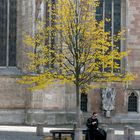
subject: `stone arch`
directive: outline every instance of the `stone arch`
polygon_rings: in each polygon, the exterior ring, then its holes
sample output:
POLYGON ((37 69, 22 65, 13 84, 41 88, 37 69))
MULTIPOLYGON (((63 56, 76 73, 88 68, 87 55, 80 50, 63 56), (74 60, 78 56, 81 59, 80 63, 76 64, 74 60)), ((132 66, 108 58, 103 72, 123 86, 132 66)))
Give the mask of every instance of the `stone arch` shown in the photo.
POLYGON ((130 91, 128 94, 128 112, 139 112, 139 96, 138 92, 134 91, 130 91))

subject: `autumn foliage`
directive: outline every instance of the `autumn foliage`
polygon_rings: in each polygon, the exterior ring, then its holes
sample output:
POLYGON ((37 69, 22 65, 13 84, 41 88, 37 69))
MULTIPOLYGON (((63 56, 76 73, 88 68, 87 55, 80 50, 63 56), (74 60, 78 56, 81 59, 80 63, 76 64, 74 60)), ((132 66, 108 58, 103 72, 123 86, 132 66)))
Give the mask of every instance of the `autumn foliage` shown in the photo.
MULTIPOLYGON (((116 82, 134 80, 133 74, 127 72, 121 69, 121 62, 128 52, 121 52, 117 42, 123 39, 123 31, 120 31, 112 36, 110 32, 105 32, 104 25, 104 21, 96 21, 96 8, 99 4, 98 1, 94 2, 93 0, 82 0, 78 1, 68 0, 58 0, 57 3, 52 3, 48 4, 50 16, 50 22, 54 24, 48 24, 47 26, 45 22, 38 22, 37 28, 34 36, 30 35, 25 35, 25 44, 29 47, 31 47, 35 50, 27 54, 30 60, 30 64, 28 66, 28 70, 29 74, 27 76, 23 76, 21 83, 29 84, 33 84, 32 89, 38 89, 43 88, 53 83, 56 79, 63 83, 68 82, 72 82, 76 85, 78 84, 79 90, 82 86, 85 88, 91 86, 91 83, 104 82, 116 82)), ((109 19, 106 19, 107 22, 110 22, 109 19)))

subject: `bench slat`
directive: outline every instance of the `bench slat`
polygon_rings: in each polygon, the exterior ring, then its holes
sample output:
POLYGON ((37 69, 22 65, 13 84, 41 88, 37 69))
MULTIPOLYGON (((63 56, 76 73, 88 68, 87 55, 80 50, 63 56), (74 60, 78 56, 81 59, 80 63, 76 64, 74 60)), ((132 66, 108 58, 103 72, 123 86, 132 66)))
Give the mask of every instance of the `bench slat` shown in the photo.
MULTIPOLYGON (((56 135, 58 134, 60 140, 61 140, 61 135, 64 134, 71 134, 71 136, 72 140, 74 140, 74 130, 70 129, 71 130, 51 130, 50 133, 52 133, 53 137, 53 140, 56 140, 56 135)), ((84 135, 85 133, 86 135, 87 130, 85 129, 82 130, 84 135)))

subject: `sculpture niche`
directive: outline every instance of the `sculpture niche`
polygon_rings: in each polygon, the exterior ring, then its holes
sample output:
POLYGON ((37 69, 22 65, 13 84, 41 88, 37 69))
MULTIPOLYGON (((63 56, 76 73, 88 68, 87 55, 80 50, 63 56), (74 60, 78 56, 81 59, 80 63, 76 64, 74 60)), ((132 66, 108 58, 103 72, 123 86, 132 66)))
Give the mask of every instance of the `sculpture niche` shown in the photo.
POLYGON ((114 88, 107 87, 107 88, 102 89, 102 106, 104 111, 105 109, 106 113, 106 117, 112 117, 110 115, 112 110, 114 110, 115 106, 115 101, 116 93, 114 88))

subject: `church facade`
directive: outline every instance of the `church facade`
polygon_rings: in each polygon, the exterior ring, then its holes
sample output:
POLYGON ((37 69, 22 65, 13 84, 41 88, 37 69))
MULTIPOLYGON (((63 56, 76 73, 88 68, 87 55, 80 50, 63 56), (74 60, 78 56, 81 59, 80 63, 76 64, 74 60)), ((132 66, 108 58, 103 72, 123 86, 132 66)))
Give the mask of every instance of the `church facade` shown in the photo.
MULTIPOLYGON (((0 28, 1 32, 0 39, 0 106, 0 124, 29 124, 33 125, 39 123, 44 123, 50 125, 73 124, 75 117, 75 88, 71 85, 62 85, 59 83, 55 83, 54 85, 42 90, 33 92, 29 91, 25 85, 20 85, 17 81, 21 76, 26 74, 26 68, 28 64, 28 60, 26 53, 30 51, 24 44, 24 36, 26 32, 34 35, 36 24, 36 19, 48 18, 47 7, 45 0, 0 0, 0 28)), ((102 123, 127 123, 131 122, 136 123, 140 122, 140 83, 140 70, 139 72, 140 64, 140 31, 139 27, 140 23, 140 19, 139 15, 140 11, 140 0, 101 0, 100 7, 97 12, 97 18, 102 19, 106 17, 111 19, 111 24, 105 27, 115 33, 120 29, 125 29, 125 40, 120 42, 120 50, 126 50, 130 49, 131 51, 127 57, 121 62, 121 66, 122 70, 129 71, 137 75, 137 79, 135 81, 126 83, 113 83, 105 89, 96 89, 90 90, 90 93, 81 95, 81 113, 84 119, 85 119, 94 111, 98 112, 102 123)))

